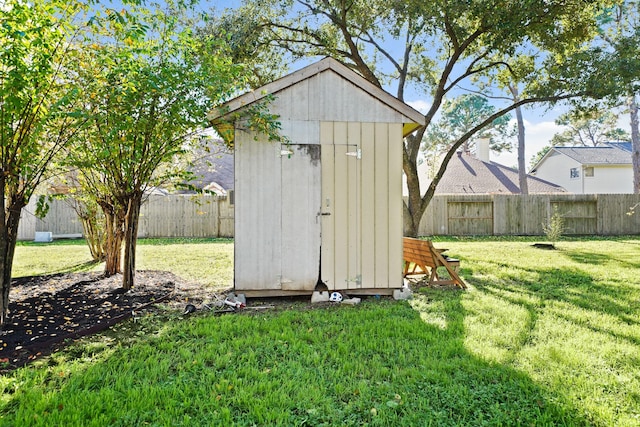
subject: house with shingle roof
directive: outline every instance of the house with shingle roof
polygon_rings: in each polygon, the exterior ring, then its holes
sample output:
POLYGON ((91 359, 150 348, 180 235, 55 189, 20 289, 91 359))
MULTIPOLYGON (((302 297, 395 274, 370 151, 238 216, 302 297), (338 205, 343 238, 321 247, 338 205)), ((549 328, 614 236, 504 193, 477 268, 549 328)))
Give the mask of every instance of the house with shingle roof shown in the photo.
MULTIPOLYGON (((462 151, 457 153, 451 159, 444 175, 436 188, 436 194, 520 194, 518 170, 491 161, 480 159, 471 154, 462 151)), ((527 175, 527 186, 530 194, 541 193, 565 193, 564 189, 560 186, 531 175, 527 175)))
POLYGON ((537 177, 564 187, 568 192, 576 194, 610 194, 633 193, 633 176, 631 150, 631 143, 617 142, 593 147, 552 147, 540 160, 530 172, 537 177))
MULTIPOLYGON (((445 172, 436 188, 436 194, 520 194, 519 175, 517 170, 492 161, 489 157, 490 153, 487 140, 479 140, 477 153, 473 154, 463 151, 459 151, 450 159, 445 172)), ((560 186, 531 175, 527 175, 527 182, 529 193, 535 194, 567 193, 564 189, 560 186)), ((429 184, 429 170, 432 165, 423 162, 418 167, 421 189, 426 189, 429 184)), ((405 197, 408 193, 405 183, 403 190, 405 197)))
POLYGON ((192 179, 182 185, 188 189, 180 191, 182 193, 192 193, 197 190, 216 194, 219 196, 226 196, 234 189, 234 157, 232 149, 227 146, 221 139, 212 138, 204 145, 192 148, 192 163, 187 166, 187 170, 192 174, 192 179))

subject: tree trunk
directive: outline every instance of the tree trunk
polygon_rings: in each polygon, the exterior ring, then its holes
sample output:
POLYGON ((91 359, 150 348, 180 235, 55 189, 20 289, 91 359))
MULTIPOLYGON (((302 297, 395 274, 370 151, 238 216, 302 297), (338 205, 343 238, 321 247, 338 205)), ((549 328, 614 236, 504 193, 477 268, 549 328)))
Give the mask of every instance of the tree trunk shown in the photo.
POLYGON ((121 272, 121 264, 122 244, 124 236, 123 223, 123 218, 118 214, 117 209, 113 204, 107 201, 102 200, 98 202, 103 211, 105 223, 105 265, 104 274, 108 277, 121 272))
POLYGON ((86 240, 93 260, 97 262, 105 261, 106 258, 105 251, 106 240, 104 223, 100 226, 97 209, 94 207, 90 207, 80 201, 76 201, 75 209, 81 222, 86 240))
POLYGON ((403 211, 404 235, 410 237, 417 237, 419 232, 419 226, 424 210, 420 210, 421 201, 419 183, 417 183, 417 173, 413 177, 407 176, 408 200, 403 203, 403 211), (416 204, 416 195, 418 200, 416 204))
MULTIPOLYGON (((11 287, 12 271, 12 266, 15 250, 17 240, 18 228, 22 208, 26 205, 22 200, 14 201, 10 195, 6 203, 4 191, 1 191, 2 205, 2 211, 0 214, 2 220, 0 234, 0 279, 2 282, 2 294, 0 300, 0 328, 4 326, 8 316, 9 296, 11 287)), ((5 188, 4 179, 0 179, 0 185, 5 188)))
MULTIPOLYGON (((523 117, 521 107, 519 106, 515 108, 518 133, 518 147, 517 152, 518 170, 520 194, 529 195, 526 169, 525 146, 525 130, 523 117)), ((517 102, 520 100, 517 86, 510 84, 509 89, 513 97, 513 101, 517 102)))
POLYGON ((83 228, 85 237, 93 260, 97 262, 105 261, 106 257, 105 252, 105 237, 104 232, 99 225, 96 217, 89 217, 87 218, 80 218, 83 228))
POLYGON ((631 136, 632 156, 633 180, 633 190, 635 194, 640 194, 640 137, 638 113, 638 106, 635 93, 631 92, 628 98, 628 102, 630 113, 631 136))
POLYGON ((142 192, 133 195, 129 200, 127 212, 125 219, 125 237, 124 260, 123 282, 122 285, 123 289, 130 290, 135 284, 135 261, 138 225, 139 215, 142 198, 142 192))
POLYGON ((407 201, 403 202, 403 213, 404 235, 410 237, 417 237, 419 232, 419 225, 427 205, 423 203, 417 167, 417 154, 419 150, 421 138, 424 132, 422 131, 415 135, 409 135, 407 139, 403 155, 403 170, 405 175, 408 192, 408 196, 407 201))

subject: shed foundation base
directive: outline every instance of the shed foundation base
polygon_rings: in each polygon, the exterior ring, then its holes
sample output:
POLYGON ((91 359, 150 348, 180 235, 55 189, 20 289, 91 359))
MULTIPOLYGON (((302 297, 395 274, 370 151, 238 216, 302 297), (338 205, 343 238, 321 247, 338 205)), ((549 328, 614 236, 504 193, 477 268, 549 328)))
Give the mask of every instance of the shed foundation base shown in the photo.
POLYGON ((236 287, 235 292, 244 294, 247 298, 264 297, 275 297, 298 296, 310 296, 313 298, 313 294, 318 294, 316 298, 322 298, 321 294, 326 294, 327 300, 331 292, 336 291, 348 296, 373 296, 377 295, 382 296, 390 296, 395 295, 396 292, 401 292, 405 288, 371 288, 349 289, 334 289, 329 291, 297 290, 257 290, 237 289, 236 287))

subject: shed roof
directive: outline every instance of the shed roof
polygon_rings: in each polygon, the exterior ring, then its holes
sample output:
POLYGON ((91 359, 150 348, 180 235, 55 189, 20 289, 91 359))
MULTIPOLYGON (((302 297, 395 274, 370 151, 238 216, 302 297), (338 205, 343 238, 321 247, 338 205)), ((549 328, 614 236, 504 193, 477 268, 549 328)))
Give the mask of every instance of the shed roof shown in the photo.
MULTIPOLYGON (((493 162, 484 162, 469 154, 459 152, 449 160, 445 173, 436 188, 436 194, 520 194, 518 171, 503 165, 493 162)), ((527 181, 529 193, 565 193, 564 189, 557 185, 527 174, 527 181)))
POLYGON ((272 82, 262 87, 235 98, 210 112, 207 118, 214 126, 222 124, 233 114, 255 103, 312 77, 324 72, 330 71, 337 74, 374 98, 408 119, 403 125, 403 135, 405 136, 424 125, 425 120, 424 115, 373 84, 333 58, 328 57, 272 82))

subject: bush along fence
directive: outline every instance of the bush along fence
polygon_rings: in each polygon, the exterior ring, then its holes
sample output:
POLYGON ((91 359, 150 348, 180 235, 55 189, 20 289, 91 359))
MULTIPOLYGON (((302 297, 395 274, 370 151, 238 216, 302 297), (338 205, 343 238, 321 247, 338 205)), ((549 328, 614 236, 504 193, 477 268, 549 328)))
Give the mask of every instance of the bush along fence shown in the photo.
MULTIPOLYGON (((423 235, 544 235, 544 225, 548 224, 554 212, 558 212, 563 218, 563 235, 640 235, 640 208, 631 214, 632 207, 640 203, 640 195, 629 194, 581 195, 548 194, 544 195, 438 195, 433 198, 421 222, 419 232, 423 235)), ((140 220, 139 237, 234 237, 234 206, 231 198, 212 195, 152 195, 142 207, 140 220)), ((50 232, 54 238, 82 237, 82 226, 74 210, 63 200, 53 200, 47 216, 41 219, 35 217, 36 204, 34 200, 23 211, 19 232, 19 240, 33 240, 36 232, 50 232)))

